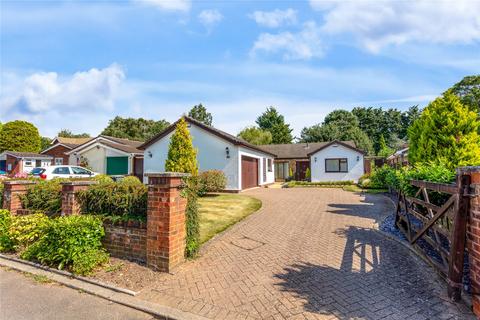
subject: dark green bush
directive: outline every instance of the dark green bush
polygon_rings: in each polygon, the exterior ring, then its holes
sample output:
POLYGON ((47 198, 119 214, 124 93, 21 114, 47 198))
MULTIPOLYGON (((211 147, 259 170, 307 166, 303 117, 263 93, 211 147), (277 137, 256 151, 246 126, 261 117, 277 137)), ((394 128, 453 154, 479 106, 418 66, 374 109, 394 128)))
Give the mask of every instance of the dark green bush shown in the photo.
POLYGON ((370 175, 370 182, 368 186, 369 188, 378 189, 384 189, 388 187, 387 182, 387 176, 392 173, 395 169, 387 165, 382 166, 384 167, 379 167, 374 169, 370 175))
POLYGON ((86 215, 84 216, 67 216, 50 219, 48 224, 43 230, 41 237, 26 249, 21 255, 23 259, 38 261, 43 264, 56 267, 59 269, 69 268, 74 272, 81 274, 87 274, 93 270, 96 266, 106 261, 109 257, 102 248, 101 240, 104 236, 104 230, 102 220, 98 217, 86 215))
POLYGON ((96 214, 106 216, 112 219, 127 220, 133 220, 146 221, 147 201, 148 190, 146 186, 140 183, 134 183, 128 182, 121 182, 101 183, 98 185, 94 185, 87 189, 78 193, 78 198, 81 205, 82 214, 96 214))
POLYGON ((60 183, 61 182, 60 178, 47 181, 40 181, 36 184, 29 186, 26 194, 20 196, 20 200, 24 209, 27 209, 45 212, 45 213, 50 214, 57 214, 61 212, 61 193, 62 187, 60 183))
POLYGON ((187 199, 186 218, 186 240, 185 257, 194 257, 197 253, 200 246, 199 219, 198 207, 199 179, 198 177, 192 177, 185 179, 185 187, 182 191, 182 196, 187 199))
POLYGON ((444 183, 454 183, 456 174, 450 169, 445 165, 441 163, 429 163, 427 164, 420 164, 412 168, 407 169, 399 170, 398 174, 398 178, 400 189, 404 192, 409 195, 414 195, 418 189, 410 184, 410 180, 423 180, 431 182, 444 183))
POLYGON ((6 252, 13 251, 14 249, 14 243, 10 236, 9 230, 11 225, 12 220, 12 216, 11 216, 9 211, 7 210, 0 210, 0 252, 6 252))
POLYGON ((200 196, 204 195, 208 192, 218 192, 224 190, 226 186, 227 182, 225 175, 222 171, 218 170, 209 170, 202 172, 199 176, 199 194, 200 196))

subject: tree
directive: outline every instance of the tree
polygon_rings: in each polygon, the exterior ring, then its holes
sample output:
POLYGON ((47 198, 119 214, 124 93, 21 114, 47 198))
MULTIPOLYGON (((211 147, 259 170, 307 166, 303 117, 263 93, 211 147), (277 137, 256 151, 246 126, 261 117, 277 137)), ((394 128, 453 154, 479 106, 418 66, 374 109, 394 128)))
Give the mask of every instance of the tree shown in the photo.
POLYGON ((342 120, 336 121, 327 124, 319 124, 309 127, 302 128, 300 142, 326 142, 335 140, 344 141, 354 141, 357 147, 371 155, 373 148, 372 143, 369 137, 360 128, 349 124, 342 120))
POLYGON ((50 147, 52 141, 53 140, 47 137, 41 137, 41 147, 40 149, 41 151, 45 150, 50 147))
POLYGON ((279 114, 274 107, 270 107, 257 118, 256 122, 260 129, 270 132, 272 136, 272 143, 277 144, 287 143, 291 143, 293 138, 291 133, 294 129, 290 129, 290 125, 285 123, 284 116, 279 114))
POLYGON ((141 118, 124 118, 117 116, 112 120, 110 120, 108 125, 102 132, 103 135, 139 141, 145 141, 149 139, 157 134, 161 132, 170 125, 167 121, 163 120, 156 121, 152 120, 148 120, 141 118))
POLYGON ((168 156, 165 165, 166 171, 174 172, 189 173, 194 176, 198 176, 197 155, 197 150, 193 147, 192 138, 188 129, 187 124, 184 118, 181 118, 179 122, 177 123, 175 132, 172 136, 168 152, 168 156))
POLYGON ((380 147, 380 149, 378 153, 377 154, 378 156, 385 157, 385 158, 393 154, 394 152, 394 150, 392 148, 388 147, 386 143, 385 139, 382 134, 379 141, 380 147))
POLYGON ((0 152, 7 151, 28 152, 32 152, 36 153, 40 151, 41 145, 41 139, 38 130, 34 125, 30 123, 25 121, 20 121, 18 120, 5 123, 2 127, 0 133, 0 152))
POLYGON ((477 112, 480 118, 480 75, 465 76, 461 81, 457 83, 451 88, 449 90, 458 97, 464 105, 469 107, 471 111, 477 112))
POLYGON ((272 135, 269 131, 265 131, 257 127, 253 126, 243 129, 237 136, 255 145, 262 145, 271 144, 272 142, 272 135))
POLYGON ((463 105, 458 97, 448 90, 443 96, 438 98, 427 106, 418 120, 416 120, 409 130, 409 162, 413 164, 418 163, 425 163, 432 162, 437 163, 442 162, 452 169, 459 166, 474 165, 480 165, 480 138, 478 131, 480 124, 476 113, 470 110, 467 106, 463 105))
POLYGON ((418 105, 417 105, 410 107, 407 111, 402 113, 401 118, 401 129, 397 137, 401 139, 409 138, 408 137, 408 129, 420 116, 422 112, 418 105))
POLYGON ((325 124, 329 124, 335 122, 341 121, 351 126, 359 126, 359 122, 357 117, 349 111, 345 110, 338 109, 331 112, 326 116, 323 123, 325 124))
POLYGON ((211 113, 207 112, 207 109, 201 104, 197 105, 196 105, 189 111, 188 116, 209 126, 212 126, 212 117, 211 113))
POLYGON ((91 136, 87 133, 76 134, 72 133, 69 129, 62 129, 57 135, 58 137, 71 138, 88 138, 91 136))

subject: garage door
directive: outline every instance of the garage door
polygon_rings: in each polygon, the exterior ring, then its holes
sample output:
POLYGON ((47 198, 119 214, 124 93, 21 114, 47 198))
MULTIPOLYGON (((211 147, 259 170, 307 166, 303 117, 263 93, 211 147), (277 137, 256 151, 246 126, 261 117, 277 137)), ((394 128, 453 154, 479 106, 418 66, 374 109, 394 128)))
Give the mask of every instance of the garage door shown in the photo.
POLYGON ((241 160, 242 164, 242 189, 245 189, 254 187, 258 186, 258 159, 253 158, 244 156, 243 155, 241 160))
POLYGON ((127 175, 128 173, 128 157, 107 157, 107 175, 127 175))

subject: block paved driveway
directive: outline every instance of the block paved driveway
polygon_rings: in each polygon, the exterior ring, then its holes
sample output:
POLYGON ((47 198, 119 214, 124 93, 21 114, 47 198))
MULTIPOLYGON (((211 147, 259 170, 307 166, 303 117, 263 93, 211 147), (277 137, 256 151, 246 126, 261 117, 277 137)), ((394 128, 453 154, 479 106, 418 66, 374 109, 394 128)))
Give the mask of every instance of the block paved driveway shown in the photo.
POLYGON ((362 195, 337 189, 257 189, 245 193, 263 200, 263 208, 209 243, 203 248, 200 257, 181 266, 174 275, 164 274, 149 288, 144 290, 139 297, 161 303, 213 319, 475 319, 466 306, 448 302, 445 283, 440 282, 433 270, 398 243, 387 239, 373 229, 376 222, 393 210, 393 205, 386 197, 379 195, 362 195))

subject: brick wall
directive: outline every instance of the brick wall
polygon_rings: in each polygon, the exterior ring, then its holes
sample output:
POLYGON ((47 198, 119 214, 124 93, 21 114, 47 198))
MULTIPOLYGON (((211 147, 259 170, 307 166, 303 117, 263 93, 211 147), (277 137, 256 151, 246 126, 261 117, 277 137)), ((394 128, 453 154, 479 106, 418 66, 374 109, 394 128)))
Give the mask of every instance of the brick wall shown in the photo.
POLYGON ((111 256, 119 258, 142 263, 146 263, 146 245, 147 233, 146 224, 142 223, 133 223, 128 223, 112 224, 104 223, 105 233, 105 237, 103 241, 103 244, 110 254, 111 256))
POLYGON ((470 279, 473 293, 472 297, 473 309, 474 313, 480 318, 480 167, 471 167, 470 171, 471 183, 469 192, 470 196, 468 224, 467 229, 467 246, 469 254, 470 274, 470 279))
POLYGON ((11 181, 4 181, 3 201, 2 208, 9 210, 11 214, 16 215, 19 210, 20 212, 23 208, 19 196, 25 194, 27 191, 28 187, 35 183, 31 181, 21 181, 19 180, 15 181, 9 180, 11 181))
POLYGON ((63 163, 64 165, 68 165, 69 163, 69 156, 64 153, 70 151, 70 149, 66 148, 67 147, 60 145, 58 145, 43 153, 44 154, 49 155, 53 157, 52 161, 52 165, 56 164, 55 163, 55 158, 61 158, 63 159, 63 163))

